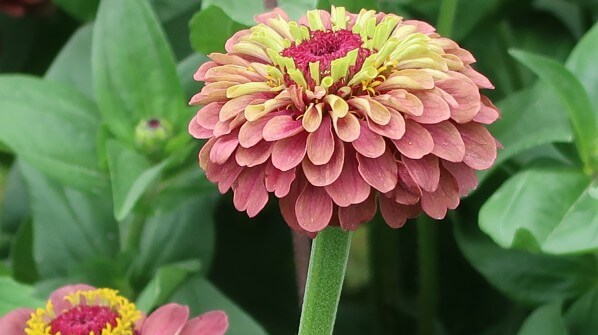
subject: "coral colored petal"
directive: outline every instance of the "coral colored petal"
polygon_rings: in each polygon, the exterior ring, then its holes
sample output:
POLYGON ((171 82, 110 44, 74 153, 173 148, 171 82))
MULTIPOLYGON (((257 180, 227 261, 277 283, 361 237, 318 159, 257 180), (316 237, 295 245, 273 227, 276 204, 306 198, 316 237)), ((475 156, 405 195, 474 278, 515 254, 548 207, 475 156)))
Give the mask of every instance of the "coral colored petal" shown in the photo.
POLYGON ((333 202, 326 192, 324 188, 307 185, 297 199, 295 206, 295 211, 298 223, 301 228, 309 232, 316 232, 325 228, 331 220, 333 209, 333 202))
POLYGON ((434 32, 435 32, 435 28, 429 24, 423 21, 415 20, 406 20, 402 23, 406 25, 411 25, 415 26, 417 31, 424 34, 430 34, 434 32))
POLYGON ((27 326, 27 322, 31 316, 35 311, 32 309, 20 308, 22 309, 17 309, 7 314, 0 318, 0 327, 3 335, 24 335, 24 330, 27 326))
POLYGON ((272 164, 277 168, 283 171, 287 171, 299 165, 306 155, 306 151, 307 133, 303 132, 296 135, 276 142, 273 149, 272 156, 272 164))
POLYGON ((451 115, 449 104, 439 95, 435 93, 429 92, 421 92, 416 94, 423 105, 423 112, 421 116, 408 116, 419 123, 426 124, 434 124, 449 119, 451 115))
POLYGON ((497 146, 495 140, 487 129, 480 124, 472 122, 466 124, 458 125, 458 130, 463 140, 465 147, 465 155, 463 162, 469 166, 477 170, 482 170, 491 167, 497 156, 497 146))
POLYGON ((273 149, 274 143, 270 142, 262 141, 257 144, 249 148, 245 148, 240 146, 237 149, 235 153, 235 159, 237 163, 241 166, 251 167, 259 165, 267 161, 270 156, 273 149))
POLYGON ((179 335, 224 335, 228 327, 228 318, 227 314, 223 311, 216 310, 218 311, 210 311, 188 321, 187 323, 179 335))
POLYGON ((346 230, 350 230, 354 231, 363 223, 370 221, 374 216, 376 212, 376 197, 373 191, 372 194, 363 202, 353 205, 346 207, 342 207, 338 208, 338 214, 339 222, 341 227, 346 230))
POLYGON ((316 131, 309 134, 307 140, 307 155, 310 161, 315 165, 322 165, 329 162, 335 149, 334 140, 330 118, 326 118, 321 124, 321 125, 316 131))
POLYGON ((204 63, 203 63, 196 72, 193 77, 195 81, 205 81, 206 79, 205 75, 210 69, 215 67, 219 65, 215 62, 213 61, 209 61, 204 63))
POLYGON ((308 181, 315 186, 326 186, 331 184, 336 180, 337 180, 342 171, 345 152, 343 143, 338 139, 330 161, 323 165, 314 165, 309 159, 303 160, 302 165, 303 171, 308 181))
POLYGON ((485 124, 490 124, 496 121, 500 116, 500 114, 496 106, 494 106, 490 100, 485 96, 481 96, 482 105, 479 111, 476 116, 472 121, 485 124))
POLYGON ((238 140, 236 135, 229 134, 231 135, 226 135, 217 139, 212 148, 210 152, 210 160, 217 164, 222 164, 226 162, 231 156, 237 147, 238 145, 238 140))
POLYGON ((265 126, 271 118, 269 117, 263 117, 255 121, 248 121, 243 124, 240 128, 238 136, 239 138, 239 144, 243 147, 248 148, 253 146, 263 139, 263 130, 265 126))
POLYGON ((299 132, 303 131, 303 127, 301 121, 294 120, 292 116, 288 115, 282 115, 274 117, 267 122, 263 130, 263 138, 267 141, 275 141, 283 139, 288 138, 299 133, 299 132))
POLYGON ((432 137, 428 131, 418 123, 412 120, 407 119, 405 125, 406 131, 404 135, 401 139, 392 141, 401 154, 412 159, 418 159, 432 152, 434 146, 434 142, 432 137))
POLYGON ((440 179, 439 187, 433 193, 423 192, 421 202, 422 209, 432 218, 439 220, 444 218, 448 209, 453 209, 457 207, 460 201, 457 183, 451 175, 444 173, 440 179))
POLYGON ((425 191, 432 192, 437 189, 440 177, 440 170, 438 158, 432 155, 427 155, 420 159, 413 160, 405 157, 402 160, 412 176, 419 186, 425 191))
POLYGON ((449 94, 458 102, 458 106, 451 106, 451 118, 459 123, 464 123, 472 121, 481 107, 480 96, 479 90, 476 84, 470 79, 464 75, 456 72, 448 72, 451 74, 451 78, 440 80, 436 82, 436 86, 449 94))
POLYGON ((337 135, 342 141, 347 142, 353 142, 359 137, 361 128, 360 123, 356 116, 349 112, 345 117, 341 118, 332 118, 334 129, 337 135))
POLYGON ((198 160, 199 166, 204 170, 208 169, 207 168, 208 164, 214 164, 212 163, 211 163, 209 158, 210 156, 210 152, 212 148, 214 143, 216 142, 216 138, 212 137, 202 146, 198 155, 198 160))
POLYGON ((468 194, 470 190, 476 189, 478 183, 478 179, 474 169, 471 168, 464 163, 454 163, 446 161, 442 161, 443 167, 454 177, 457 182, 459 188, 459 192, 460 196, 464 196, 468 194))
POLYGON ((95 290, 95 287, 83 284, 78 284, 74 285, 70 285, 62 287, 52 292, 50 296, 50 300, 54 307, 54 311, 58 314, 65 310, 72 308, 72 304, 63 298, 69 295, 75 293, 79 291, 88 291, 95 290))
POLYGON ((189 315, 189 307, 183 306, 172 303, 163 306, 154 311, 146 320, 143 325, 141 334, 146 335, 175 335, 180 333, 188 319, 189 315))
POLYGON ((216 126, 219 120, 219 113, 221 109, 224 104, 220 102, 214 102, 205 106, 197 112, 195 119, 198 124, 204 128, 213 130, 216 126))
POLYGON ((420 199, 422 194, 422 190, 413 176, 403 161, 397 161, 399 180, 396 187, 394 191, 394 198, 396 202, 401 204, 408 205, 413 205, 417 203, 420 199))
POLYGON ((365 181, 380 192, 385 193, 394 189, 398 181, 398 168, 393 156, 388 150, 383 155, 377 158, 369 158, 359 154, 357 156, 358 164, 358 170, 365 181))
POLYGON ((301 121, 304 128, 307 132, 314 132, 319 128, 321 123, 323 119, 323 113, 322 108, 323 104, 315 105, 311 104, 304 113, 301 121))
POLYGON ((359 137, 354 141, 352 143, 355 150, 365 157, 374 158, 380 157, 386 151, 386 146, 384 138, 370 129, 366 122, 362 121, 360 123, 361 128, 359 137))
POLYGON ((357 204, 365 201, 370 193, 371 186, 365 181, 358 170, 358 165, 355 151, 348 148, 345 154, 345 159, 342 172, 335 182, 325 187, 327 192, 338 206, 345 207, 353 204, 357 204))
POLYGON ((377 97, 381 103, 382 101, 379 99, 383 99, 384 103, 389 107, 397 110, 404 113, 415 116, 419 116, 423 115, 424 110, 424 106, 420 99, 415 95, 410 93, 405 90, 399 89, 401 90, 394 90, 390 91, 383 95, 377 97))
POLYGON ((285 221, 289 227, 295 231, 300 232, 305 232, 305 230, 299 226, 299 225, 295 211, 295 206, 299 195, 302 189, 296 180, 291 186, 289 193, 284 197, 279 200, 279 207, 282 215, 285 221))
POLYGON ((380 207, 380 211, 385 221, 390 227, 395 228, 401 228, 405 223, 408 218, 412 218, 417 216, 420 211, 419 206, 407 206, 399 204, 388 198, 384 196, 379 196, 378 200, 380 207))
POLYGON ((209 129, 207 129, 198 124, 197 120, 197 116, 195 116, 190 122, 188 126, 188 131, 190 135, 197 139, 205 139, 209 138, 213 136, 213 131, 209 129))
POLYGON ((368 119, 368 124, 369 128, 378 134, 387 138, 395 140, 399 139, 403 137, 405 133, 405 121, 401 114, 394 110, 389 109, 391 117, 389 123, 383 126, 376 123, 372 122, 368 119))
POLYGON ((233 186, 234 192, 233 201, 236 209, 240 211, 247 211, 248 217, 254 217, 264 208, 268 200, 268 193, 264 185, 264 178, 265 172, 262 166, 253 168, 244 169, 237 179, 235 184, 233 186))
POLYGON ((296 168, 286 171, 282 171, 276 168, 270 163, 266 167, 265 174, 266 172, 265 182, 266 188, 268 192, 274 192, 276 197, 281 198, 287 196, 290 191, 291 185, 296 177, 296 168))
POLYGON ((441 158, 453 162, 462 162, 465 156, 465 144, 457 128, 449 121, 444 121, 440 123, 432 125, 424 125, 425 129, 429 132, 433 139, 434 143, 434 147, 431 153, 441 158))
POLYGON ((458 72, 466 76, 474 82, 478 87, 478 88, 487 89, 493 89, 495 88, 488 78, 483 75, 475 70, 470 66, 467 66, 458 72))
POLYGON ((228 161, 221 165, 212 163, 208 163, 205 169, 206 173, 206 177, 213 182, 217 182, 219 191, 223 194, 227 192, 234 182, 239 174, 241 173, 244 168, 240 166, 236 163, 235 159, 231 157, 228 161))
POLYGON ((244 112, 245 108, 258 98, 262 98, 265 97, 261 94, 251 94, 238 97, 231 99, 224 104, 221 109, 219 115, 219 121, 225 121, 231 119, 235 117, 240 113, 244 112))

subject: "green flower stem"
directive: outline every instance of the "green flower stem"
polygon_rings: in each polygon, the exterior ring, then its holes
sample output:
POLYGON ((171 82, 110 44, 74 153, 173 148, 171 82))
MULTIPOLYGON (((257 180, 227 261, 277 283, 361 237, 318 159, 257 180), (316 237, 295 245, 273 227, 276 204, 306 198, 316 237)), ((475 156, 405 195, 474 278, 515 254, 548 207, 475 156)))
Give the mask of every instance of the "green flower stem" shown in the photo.
POLYGON ((332 334, 336 317, 337 309, 345 273, 351 241, 352 232, 346 231, 336 227, 329 227, 319 233, 313 242, 301 317, 298 335, 323 335, 332 334))
POLYGON ((441 2, 439 14, 437 24, 437 29, 438 33, 448 38, 452 33, 452 29, 456 11, 457 7, 457 0, 442 0, 441 2))
POLYGON ((431 335, 435 334, 435 324, 437 309, 437 261, 436 238, 436 222, 423 214, 417 219, 419 274, 420 279, 419 292, 419 335, 431 335))

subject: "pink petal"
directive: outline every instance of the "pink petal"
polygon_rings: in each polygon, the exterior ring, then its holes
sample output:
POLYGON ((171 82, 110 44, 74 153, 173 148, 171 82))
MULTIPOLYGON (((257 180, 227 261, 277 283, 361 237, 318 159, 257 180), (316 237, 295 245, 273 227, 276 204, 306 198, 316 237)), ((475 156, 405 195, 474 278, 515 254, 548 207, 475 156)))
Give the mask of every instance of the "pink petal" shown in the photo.
POLYGON ((207 129, 198 124, 197 120, 197 116, 195 116, 190 122, 188 126, 188 131, 190 135, 197 139, 205 139, 209 138, 213 136, 213 131, 209 129, 207 129))
POLYGON ((172 303, 162 306, 152 313, 146 320, 143 325, 141 334, 145 335, 176 335, 182 330, 189 317, 189 308, 187 307, 172 303))
POLYGON ((392 141, 401 154, 409 158, 418 159, 432 152, 434 146, 434 142, 432 137, 428 131, 418 123, 412 120, 407 119, 405 125, 406 131, 404 135, 401 139, 392 141))
POLYGON ((294 106, 299 110, 304 110, 305 108, 305 103, 303 99, 303 88, 300 86, 296 85, 292 85, 292 86, 287 87, 287 91, 289 94, 289 96, 293 102, 294 106))
POLYGON ((331 158, 325 165, 315 165, 309 160, 303 160, 302 164, 303 172, 310 183, 315 186, 327 186, 337 180, 342 170, 345 152, 343 143, 339 140, 337 140, 336 146, 331 158))
POLYGON ((383 100, 385 95, 387 98, 386 103, 387 107, 392 108, 404 113, 415 116, 421 116, 424 111, 424 106, 418 97, 410 93, 405 90, 400 89, 390 91, 385 94, 376 97, 383 100))
POLYGON ((276 168, 270 163, 266 167, 266 172, 265 182, 266 188, 268 192, 274 192, 275 196, 281 198, 287 196, 290 191, 291 185, 296 177, 296 173, 294 168, 290 170, 286 171, 282 171, 276 168))
POLYGON ((206 172, 206 176, 209 180, 213 182, 217 182, 219 190, 222 194, 226 193, 235 181, 237 177, 242 171, 244 168, 238 165, 232 156, 228 161, 221 165, 212 163, 208 163, 205 170, 206 172))
POLYGON ((303 131, 303 126, 301 121, 294 120, 292 116, 288 115, 281 115, 274 117, 267 122, 263 130, 263 138, 268 141, 276 141, 282 139, 288 138, 299 133, 303 131))
POLYGON ((421 188, 429 192, 433 192, 437 189, 440 177, 440 170, 438 158, 432 155, 427 155, 420 159, 413 160, 405 157, 401 158, 410 173, 410 174, 421 188))
POLYGON ((282 17, 285 21, 289 21, 289 18, 285 11, 278 7, 277 7, 272 10, 272 11, 261 14, 255 16, 254 19, 257 23, 262 23, 268 25, 270 19, 274 19, 278 17, 278 16, 282 17))
POLYGON ((207 71, 219 65, 215 62, 213 61, 209 61, 204 63, 203 63, 196 72, 193 77, 195 81, 205 81, 206 79, 205 75, 207 71))
POLYGON ((448 209, 453 209, 457 207, 460 201, 457 183, 451 175, 444 173, 440 179, 439 187, 433 193, 423 192, 421 200, 421 208, 432 218, 439 220, 444 218, 448 209))
POLYGON ((432 125, 423 125, 432 136, 434 143, 434 148, 432 151, 433 154, 443 159, 454 162, 459 162, 463 160, 465 156, 465 146, 462 137, 456 127, 450 121, 444 121, 440 123, 432 125))
POLYGON ((481 96, 481 100, 482 104, 480 109, 476 116, 472 121, 485 124, 491 124, 497 120, 501 116, 496 106, 494 106, 490 100, 485 96, 481 96))
POLYGON ((265 126, 272 117, 265 116, 255 121, 248 121, 243 124, 240 128, 238 137, 239 143, 242 147, 248 148, 253 146, 263 139, 263 130, 265 126))
POLYGON ((406 25, 411 25, 415 26, 417 31, 424 34, 430 34, 434 32, 435 32, 435 28, 429 24, 423 21, 415 20, 406 20, 402 23, 406 25))
POLYGON ((408 117, 420 123, 425 124, 433 124, 438 123, 444 120, 448 120, 451 116, 451 112, 448 103, 439 95, 435 93, 429 92, 418 92, 417 96, 423 104, 423 114, 420 116, 413 116, 411 115, 408 117))
POLYGON ((199 165, 203 170, 207 170, 208 163, 209 164, 214 164, 210 161, 209 156, 210 158, 210 152, 213 146, 217 139, 215 138, 211 138, 202 146, 198 155, 198 161, 199 165))
POLYGON ((363 202, 353 205, 346 207, 342 207, 338 208, 338 216, 341 227, 346 230, 350 230, 354 231, 363 223, 370 221, 374 216, 376 212, 376 197, 373 191, 372 194, 363 202))
POLYGON ((359 172, 365 181, 380 192, 385 193, 394 189, 398 181, 398 168, 393 156, 388 150, 383 155, 377 158, 369 158, 358 154, 357 159, 359 164, 358 169, 359 172))
POLYGON ((250 62, 237 55, 230 54, 216 53, 212 53, 208 55, 208 57, 220 65, 225 65, 229 64, 241 66, 247 68, 250 64, 250 62))
POLYGON ((327 192, 338 206, 346 207, 352 204, 357 204, 365 201, 370 193, 370 185, 363 179, 358 170, 358 165, 355 151, 349 148, 347 148, 345 155, 345 160, 343 165, 343 169, 339 177, 331 184, 325 187, 327 192))
POLYGON ((250 94, 241 96, 228 100, 222 107, 219 114, 219 121, 225 121, 231 119, 235 117, 240 113, 244 112, 245 108, 257 99, 265 97, 263 94, 250 94))
POLYGON ((399 204, 388 198, 384 196, 380 196, 378 199, 380 207, 380 211, 386 223, 392 228, 401 228, 405 223, 408 218, 412 218, 417 216, 420 212, 419 206, 408 206, 399 204))
POLYGON ((228 318, 227 314, 223 311, 216 310, 218 311, 210 311, 188 321, 182 331, 180 335, 224 335, 228 327, 228 318))
POLYGON ((205 106, 198 111, 196 115, 195 119, 198 124, 204 128, 212 130, 215 128, 219 120, 219 113, 221 109, 224 104, 220 102, 214 102, 205 106))
POLYGON ((355 115, 350 112, 345 117, 341 118, 333 118, 333 124, 335 131, 337 135, 342 141, 350 143, 356 140, 359 136, 361 127, 359 121, 355 115))
POLYGON ((352 143, 357 152, 366 157, 373 158, 380 157, 384 153, 386 149, 386 145, 383 137, 371 130, 368 126, 366 122, 362 121, 360 122, 361 128, 359 137, 354 141, 352 143))
POLYGON ((285 221, 290 228, 295 231, 301 233, 307 233, 304 229, 300 227, 297 218, 295 210, 295 206, 298 198, 303 188, 305 183, 300 183, 296 180, 291 186, 290 190, 287 196, 284 197, 279 200, 279 207, 282 215, 285 221))
POLYGON ((272 164, 277 168, 283 171, 287 171, 299 165, 306 155, 307 132, 302 132, 292 137, 286 138, 276 142, 272 154, 272 164))
POLYGON ((316 131, 309 134, 307 140, 307 155, 310 161, 315 165, 322 165, 329 162, 335 149, 334 140, 330 118, 326 118, 321 124, 319 128, 316 131))
POLYGON ((462 69, 463 70, 458 71, 463 74, 472 80, 478 87, 478 88, 485 89, 493 89, 495 88, 488 78, 472 68, 471 66, 467 66, 462 69))
POLYGON ((235 159, 237 163, 241 166, 251 167, 259 165, 267 161, 270 156, 273 149, 274 143, 270 142, 262 141, 257 144, 249 148, 245 148, 241 146, 238 147, 235 153, 235 159))
POLYGON ((301 228, 309 232, 316 232, 325 228, 328 224, 332 216, 333 208, 332 199, 329 197, 324 188, 312 186, 308 184, 300 194, 295 205, 295 211, 298 223, 301 228))
POLYGON ((261 167, 252 168, 244 169, 237 179, 235 184, 233 184, 234 193, 233 200, 236 209, 240 211, 247 211, 248 217, 254 217, 264 208, 268 200, 268 193, 264 185, 265 170, 261 167))
POLYGON ((225 45, 225 49, 230 55, 230 53, 234 53, 233 46, 237 44, 240 41, 241 37, 251 34, 249 29, 245 29, 243 30, 238 31, 226 41, 225 45))
POLYGON ((478 183, 478 179, 475 171, 464 163, 453 163, 446 161, 442 161, 443 167, 450 172, 457 182, 459 189, 459 195, 464 196, 468 194, 470 190, 476 189, 478 183))
POLYGON ((459 104, 455 107, 451 106, 451 118, 459 123, 464 123, 472 121, 480 109, 481 106, 479 90, 476 84, 470 79, 464 75, 456 72, 448 72, 451 74, 451 78, 440 80, 436 82, 436 86, 451 95, 459 104))
POLYGON ((236 134, 230 134, 222 137, 218 138, 214 144, 210 153, 210 160, 217 164, 222 164, 226 162, 230 158, 232 154, 238 146, 238 140, 236 134))
POLYGON ((487 129, 479 123, 471 122, 466 124, 458 125, 458 130, 463 140, 465 147, 465 155, 463 162, 469 166, 477 170, 482 170, 491 167, 497 156, 497 146, 495 140, 487 129))
POLYGON ((405 133, 405 121, 401 114, 396 111, 392 109, 389 109, 391 117, 389 123, 383 126, 380 125, 374 122, 370 122, 370 119, 367 120, 369 128, 380 135, 394 140, 399 139, 403 137, 405 133))
POLYGON ((73 294, 79 291, 88 291, 95 290, 95 287, 83 284, 76 284, 62 287, 52 292, 50 296, 50 300, 54 307, 54 311, 58 314, 65 310, 69 309, 73 307, 70 302, 64 299, 67 295, 73 294))
POLYGON ((13 311, 7 314, 0 318, 0 327, 3 335, 24 335, 24 330, 27 326, 27 322, 35 311, 33 309, 21 308, 13 311))
POLYGON ((403 161, 397 161, 399 180, 396 187, 394 191, 394 198, 396 202, 401 204, 408 205, 412 205, 416 204, 421 199, 422 191, 417 182, 403 161))

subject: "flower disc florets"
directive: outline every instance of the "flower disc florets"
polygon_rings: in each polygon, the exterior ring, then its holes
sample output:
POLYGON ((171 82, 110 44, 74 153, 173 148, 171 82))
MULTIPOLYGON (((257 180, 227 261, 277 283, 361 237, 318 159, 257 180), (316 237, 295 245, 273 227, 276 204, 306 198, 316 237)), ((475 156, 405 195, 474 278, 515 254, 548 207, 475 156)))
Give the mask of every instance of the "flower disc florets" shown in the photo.
POLYGON ((216 182, 223 193, 232 187, 235 207, 253 217, 264 208, 270 191, 278 198, 282 213, 289 226, 298 231, 314 233, 330 225, 339 225, 346 229, 354 229, 374 216, 378 204, 387 223, 393 227, 401 227, 407 218, 417 216, 422 210, 434 218, 444 218, 447 209, 457 208, 459 198, 477 185, 475 170, 490 168, 496 157, 497 143, 483 125, 496 121, 499 112, 479 90, 494 87, 487 79, 472 68, 473 56, 454 42, 437 34, 432 26, 420 21, 405 21, 399 16, 363 10, 358 14, 347 13, 343 8, 332 7, 331 12, 313 10, 298 21, 291 21, 281 9, 256 17, 257 26, 236 33, 226 44, 227 54, 209 54, 211 60, 200 67, 194 78, 206 83, 202 91, 192 98, 191 104, 203 105, 188 127, 193 137, 209 139, 200 152, 199 161, 211 181, 216 182))

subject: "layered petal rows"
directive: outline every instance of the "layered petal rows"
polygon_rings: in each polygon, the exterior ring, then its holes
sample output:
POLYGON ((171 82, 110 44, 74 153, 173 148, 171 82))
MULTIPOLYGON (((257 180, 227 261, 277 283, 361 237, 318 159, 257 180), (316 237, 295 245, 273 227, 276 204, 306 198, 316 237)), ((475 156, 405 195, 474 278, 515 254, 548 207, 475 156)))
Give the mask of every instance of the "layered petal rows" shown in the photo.
POLYGON ((205 82, 203 89, 191 99, 191 104, 202 106, 188 126, 190 134, 199 139, 208 139, 199 154, 199 164, 222 193, 233 190, 235 207, 253 217, 263 209, 271 192, 278 198, 282 214, 290 227, 297 231, 313 234, 332 224, 352 230, 373 217, 378 207, 390 227, 399 227, 423 211, 433 218, 440 219, 459 205, 459 198, 478 185, 475 171, 489 168, 496 159, 497 143, 485 126, 499 118, 499 111, 479 90, 494 88, 489 80, 472 68, 473 56, 454 42, 435 33, 434 28, 424 22, 404 20, 399 16, 363 10, 357 15, 333 6, 331 12, 317 10, 294 22, 280 9, 256 17, 257 26, 237 33, 226 42, 226 54, 215 53, 197 70, 194 79, 205 82))

